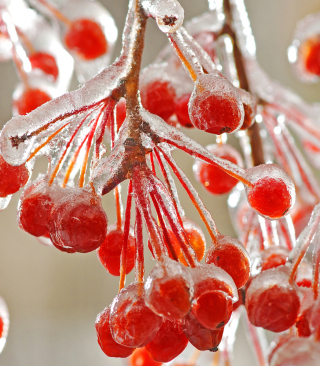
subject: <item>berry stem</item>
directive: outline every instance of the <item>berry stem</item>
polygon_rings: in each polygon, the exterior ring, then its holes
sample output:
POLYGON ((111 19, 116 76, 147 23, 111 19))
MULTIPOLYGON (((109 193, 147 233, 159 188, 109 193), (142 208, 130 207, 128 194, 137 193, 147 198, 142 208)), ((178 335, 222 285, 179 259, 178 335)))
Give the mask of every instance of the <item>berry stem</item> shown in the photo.
POLYGON ((127 200, 125 216, 124 229, 123 245, 122 247, 120 263, 121 267, 120 268, 120 272, 119 293, 125 285, 126 273, 127 251, 128 242, 130 227, 131 212, 132 200, 132 193, 133 189, 132 182, 130 179, 128 187, 127 200))
POLYGON ((289 284, 294 282, 295 275, 299 265, 303 259, 308 249, 312 239, 320 223, 320 204, 317 204, 314 209, 308 224, 302 232, 297 240, 296 246, 293 249, 289 255, 288 262, 289 267, 290 265, 291 271, 289 279, 289 284))
POLYGON ((99 114, 96 118, 94 123, 88 136, 86 150, 85 155, 81 169, 79 180, 79 188, 82 188, 84 185, 85 176, 88 163, 88 159, 90 150, 92 145, 92 141, 96 131, 99 120, 103 111, 102 109, 99 114))
POLYGON ((140 283, 144 283, 144 255, 143 234, 143 227, 141 214, 137 206, 136 209, 136 217, 135 228, 136 248, 135 265, 135 273, 136 281, 140 283))
POLYGON ((151 192, 150 191, 150 196, 152 200, 154 206, 156 210, 158 217, 159 225, 163 233, 164 239, 166 243, 172 257, 175 261, 178 261, 178 257, 173 246, 169 236, 168 233, 165 223, 163 219, 161 211, 157 201, 156 202, 155 195, 151 192))
POLYGON ((214 244, 217 239, 218 231, 209 211, 205 207, 203 203, 193 187, 188 179, 183 172, 177 165, 171 156, 164 153, 164 151, 160 147, 156 147, 162 154, 165 159, 168 163, 189 196, 193 204, 197 210, 201 218, 205 225, 212 240, 214 244))
MULTIPOLYGON (((53 182, 58 172, 62 162, 71 144, 79 130, 81 128, 88 117, 88 115, 86 115, 77 127, 74 132, 69 141, 68 141, 63 153, 53 171, 48 182, 49 186, 52 185, 53 182)), ((55 135, 60 132, 61 129, 54 134, 55 135)))
POLYGON ((71 26, 72 22, 59 11, 53 5, 49 3, 45 0, 38 0, 39 3, 43 5, 59 20, 69 27, 71 26))

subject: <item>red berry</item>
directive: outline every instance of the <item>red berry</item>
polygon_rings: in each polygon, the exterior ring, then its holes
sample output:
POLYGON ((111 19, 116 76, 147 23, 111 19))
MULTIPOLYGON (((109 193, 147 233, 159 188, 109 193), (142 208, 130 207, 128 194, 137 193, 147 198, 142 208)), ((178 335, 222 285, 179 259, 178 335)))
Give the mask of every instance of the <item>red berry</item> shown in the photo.
POLYGON ((94 21, 89 19, 79 19, 74 21, 73 21, 65 36, 65 43, 68 48, 72 51, 76 52, 79 56, 85 60, 92 60, 102 56, 107 52, 108 48, 108 44, 105 36, 102 30, 100 25, 94 21))
POLYGON ((150 355, 145 348, 145 347, 137 349, 133 352, 133 353, 130 358, 130 365, 133 366, 159 366, 163 364, 155 361, 154 361, 150 355))
POLYGON ((111 330, 114 339, 118 343, 128 347, 142 347, 149 343, 156 335, 162 323, 162 319, 151 310, 145 303, 145 295, 143 285, 139 283, 131 283, 130 285, 123 289, 121 291, 114 300, 111 307, 111 314, 110 318, 111 330))
POLYGON ((300 337, 309 337, 311 334, 309 323, 312 310, 312 306, 311 306, 307 308, 298 316, 296 323, 296 326, 299 338, 300 337))
POLYGON ((151 342, 146 345, 146 349, 150 354, 153 359, 158 362, 168 362, 172 360, 180 354, 186 347, 188 343, 188 340, 182 330, 180 323, 164 319, 160 328, 156 335, 151 342))
POLYGON ((0 317, 0 340, 2 337, 4 326, 3 320, 1 316, 0 317))
POLYGON ((212 263, 226 271, 232 278, 238 288, 244 286, 248 279, 250 274, 250 261, 248 253, 244 247, 241 242, 234 238, 228 236, 218 235, 216 243, 212 244, 208 251, 206 255, 206 264, 211 264, 212 263))
POLYGON ((50 75, 56 80, 58 76, 59 72, 59 71, 55 58, 51 55, 47 53, 43 52, 37 52, 29 56, 29 58, 31 65, 33 69, 38 69, 42 70, 45 74, 50 75))
POLYGON ((237 291, 231 277, 223 270, 212 264, 205 264, 192 269, 192 277, 194 281, 194 300, 192 306, 192 313, 203 327, 213 330, 224 326, 229 320, 231 316, 233 308, 233 297, 237 297, 237 291))
POLYGON ((294 325, 298 316, 300 307, 300 302, 296 285, 288 284, 289 272, 287 268, 283 266, 275 269, 270 269, 262 272, 253 279, 246 293, 246 307, 249 319, 253 325, 275 332, 285 331, 294 325))
MULTIPOLYGON (((195 162, 193 169, 196 179, 203 185, 206 190, 213 194, 219 195, 224 194, 230 192, 233 187, 239 182, 234 178, 223 171, 219 166, 211 164, 206 163, 199 160, 195 162)), ((229 145, 218 145, 214 144, 206 146, 206 147, 212 154, 220 158, 227 160, 240 166, 242 166, 242 159, 240 155, 234 148, 229 145)))
POLYGON ((188 339, 191 344, 197 349, 202 351, 209 350, 213 352, 217 351, 223 335, 223 327, 216 330, 210 330, 204 327, 200 324, 192 313, 190 313, 184 318, 183 329, 184 333, 188 339))
POLYGON ((247 172, 249 179, 253 185, 251 187, 247 187, 247 195, 248 201, 252 208, 264 217, 271 219, 277 219, 282 217, 288 213, 294 204, 295 198, 295 188, 292 180, 281 168, 274 164, 267 164, 265 165, 260 165, 256 167, 248 169, 247 172))
POLYGON ((192 93, 188 93, 183 95, 177 99, 176 98, 175 105, 175 112, 177 119, 181 126, 188 128, 192 128, 194 127, 191 121, 189 116, 188 105, 191 94, 192 93))
POLYGON ((193 294, 192 280, 188 270, 185 267, 169 258, 165 258, 160 262, 158 262, 150 274, 145 283, 146 303, 154 312, 171 320, 181 319, 191 310, 191 302, 193 294))
POLYGON ((303 61, 305 69, 310 73, 315 75, 320 76, 320 36, 316 36, 309 39, 301 46, 302 54, 303 61))
MULTIPOLYGON (((200 227, 190 220, 185 218, 183 221, 183 226, 188 239, 190 244, 194 250, 196 254, 198 260, 201 261, 203 257, 205 252, 206 244, 205 237, 200 227)), ((172 231, 168 230, 169 237, 172 244, 178 256, 179 261, 187 267, 187 263, 184 256, 178 241, 176 237, 172 231)))
POLYGON ((221 76, 217 76, 210 74, 204 74, 199 76, 189 102, 189 114, 192 122, 195 127, 206 132, 215 134, 230 133, 239 129, 243 123, 244 113, 243 104, 240 97, 235 88, 227 79, 221 76))
POLYGON ((65 248, 74 250, 78 252, 85 253, 95 250, 102 244, 107 234, 107 217, 101 205, 100 199, 92 193, 83 189, 78 189, 59 200, 53 207, 48 225, 49 234, 53 244, 65 248))
POLYGON ((142 104, 149 112, 157 115, 166 121, 170 117, 174 114, 175 110, 175 106, 174 102, 175 98, 175 92, 173 88, 169 82, 165 81, 156 80, 145 85, 141 89, 141 98, 142 104))
POLYGON ((16 109, 18 114, 21 115, 25 115, 29 113, 45 103, 51 100, 52 98, 45 92, 37 88, 33 89, 28 89, 24 91, 18 99, 13 101, 14 108, 16 109))
POLYGON ((110 323, 110 307, 106 307, 102 312, 98 314, 95 324, 97 335, 98 342, 102 350, 107 356, 112 357, 116 357, 125 358, 131 355, 135 348, 126 347, 117 343, 113 338, 111 334, 110 323))
MULTIPOLYGON (((97 250, 98 257, 100 261, 110 274, 114 276, 120 276, 120 260, 124 237, 124 233, 122 229, 118 229, 115 224, 109 228, 106 237, 104 241, 97 250)), ((135 261, 135 239, 132 233, 129 233, 127 249, 126 274, 130 273, 134 267, 135 261)))
POLYGON ((25 186, 29 178, 29 172, 25 165, 25 164, 18 166, 12 166, 6 162, 0 154, 0 173, 1 177, 0 182, 0 197, 5 197, 9 195, 13 194, 20 190, 21 187, 25 186))
POLYGON ((48 223, 54 203, 51 193, 51 190, 46 179, 42 179, 34 182, 29 186, 26 189, 21 196, 18 214, 18 222, 21 229, 32 235, 37 237, 46 236, 48 232, 48 223))
POLYGON ((265 271, 265 270, 278 267, 283 265, 286 263, 289 253, 289 252, 286 248, 278 246, 273 246, 261 252, 261 260, 260 265, 261 271, 265 271))

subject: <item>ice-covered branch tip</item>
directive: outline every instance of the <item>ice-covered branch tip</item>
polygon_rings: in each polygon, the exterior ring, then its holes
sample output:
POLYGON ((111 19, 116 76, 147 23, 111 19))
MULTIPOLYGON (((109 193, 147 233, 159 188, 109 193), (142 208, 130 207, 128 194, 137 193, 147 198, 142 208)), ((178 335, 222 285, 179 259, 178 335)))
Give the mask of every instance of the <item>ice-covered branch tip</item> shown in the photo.
POLYGON ((151 17, 155 19, 160 30, 165 33, 171 33, 175 32, 180 28, 183 23, 184 19, 184 10, 178 1, 174 0, 142 0, 141 4, 145 11, 147 16, 151 17))

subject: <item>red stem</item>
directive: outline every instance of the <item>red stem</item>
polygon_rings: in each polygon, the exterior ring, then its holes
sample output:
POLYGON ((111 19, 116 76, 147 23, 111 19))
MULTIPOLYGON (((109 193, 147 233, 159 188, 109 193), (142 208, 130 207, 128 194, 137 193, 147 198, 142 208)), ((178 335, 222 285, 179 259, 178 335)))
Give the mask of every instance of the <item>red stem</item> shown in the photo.
POLYGON ((129 183, 127 196, 127 200, 125 216, 124 229, 124 237, 122 249, 121 254, 120 264, 121 264, 120 271, 120 275, 119 292, 124 287, 125 283, 126 274, 127 254, 127 247, 129 235, 130 227, 131 210, 132 200, 132 193, 133 189, 132 186, 132 182, 130 179, 129 183))
POLYGON ((141 214, 138 208, 136 206, 136 212, 135 233, 136 244, 135 251, 136 255, 135 256, 135 273, 136 281, 140 283, 144 282, 144 255, 143 234, 143 227, 141 214))

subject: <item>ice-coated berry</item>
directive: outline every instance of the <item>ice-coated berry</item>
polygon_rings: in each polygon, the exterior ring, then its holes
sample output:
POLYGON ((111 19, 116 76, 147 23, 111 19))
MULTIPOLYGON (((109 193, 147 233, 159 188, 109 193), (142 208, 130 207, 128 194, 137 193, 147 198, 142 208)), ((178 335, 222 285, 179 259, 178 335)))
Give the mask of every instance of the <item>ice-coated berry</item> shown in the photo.
POLYGON ((51 96, 42 90, 38 88, 29 88, 31 89, 27 89, 22 93, 18 99, 13 101, 13 106, 19 115, 25 115, 29 113, 45 103, 51 100, 51 96))
POLYGON ((107 217, 102 207, 100 198, 95 195, 90 191, 83 189, 76 189, 61 199, 55 204, 51 214, 48 226, 50 237, 53 243, 61 247, 74 250, 78 252, 85 253, 95 250, 103 243, 107 234, 107 217))
POLYGON ((65 35, 65 43, 68 49, 75 52, 78 56, 85 60, 93 60, 105 54, 108 50, 108 44, 105 36, 102 30, 100 25, 96 22, 90 19, 78 19, 73 21, 70 27, 65 35))
POLYGON ((51 55, 47 53, 43 52, 36 52, 29 56, 30 64, 31 62, 31 67, 34 69, 39 69, 46 74, 52 76, 55 81, 58 77, 59 71, 55 58, 51 55))
POLYGON ((191 311, 191 303, 193 295, 193 290, 192 279, 188 269, 181 264, 167 257, 158 262, 150 274, 145 283, 146 303, 154 312, 169 319, 174 320, 181 319, 191 311))
POLYGON ((13 194, 20 190, 24 186, 25 186, 29 178, 29 172, 25 165, 25 164, 18 166, 12 166, 6 162, 0 154, 0 173, 1 177, 0 182, 0 197, 5 197, 9 195, 13 194))
POLYGON ((307 72, 308 72, 315 75, 320 76, 320 35, 310 38, 301 45, 301 53, 303 61, 304 66, 307 72))
POLYGON ((182 328, 185 334, 189 341, 193 346, 199 350, 203 351, 208 350, 213 351, 217 351, 223 335, 224 328, 222 327, 218 329, 214 330, 210 330, 204 327, 200 324, 192 313, 189 313, 184 319, 182 328))
POLYGON ((158 362, 168 362, 172 360, 180 354, 186 347, 188 343, 188 340, 182 330, 179 322, 171 321, 167 319, 164 319, 161 326, 156 335, 151 342, 146 345, 146 349, 150 354, 153 359, 158 362))
POLYGON ((174 104, 175 97, 175 93, 174 89, 168 81, 156 80, 145 85, 141 89, 141 98, 142 104, 149 112, 157 115, 166 121, 170 117, 174 114, 175 110, 175 102, 174 104))
MULTIPOLYGON (((238 182, 239 181, 222 170, 219 166, 211 164, 198 160, 194 163, 193 170, 196 178, 203 186, 206 190, 212 194, 218 195, 227 193, 231 191, 231 189, 235 187, 238 182)), ((243 165, 241 156, 234 148, 229 145, 225 144, 222 145, 218 144, 207 145, 206 147, 212 154, 218 157, 229 161, 240 166, 243 165)))
POLYGON ((206 255, 206 264, 211 264, 212 263, 226 271, 232 278, 238 289, 244 286, 248 279, 250 274, 250 259, 248 254, 242 243, 236 239, 228 236, 219 235, 216 242, 212 244, 208 251, 206 255))
POLYGON ((275 164, 264 164, 248 169, 246 173, 249 181, 252 183, 252 186, 246 188, 247 197, 249 203, 253 209, 266 218, 271 219, 278 219, 286 215, 290 211, 294 204, 295 200, 295 190, 293 181, 285 171, 275 164))
MULTIPOLYGON (((112 225, 112 226, 108 228, 108 232, 104 241, 97 250, 98 257, 100 261, 110 274, 114 276, 120 276, 120 262, 121 254, 124 238, 124 234, 123 229, 118 229, 116 225, 112 225)), ((127 248, 126 273, 127 274, 131 272, 134 266, 135 262, 135 239, 133 233, 129 233, 127 248)))
POLYGON ((246 300, 245 304, 249 319, 253 325, 275 332, 281 332, 286 330, 295 324, 299 313, 300 306, 300 302, 296 285, 292 285, 288 283, 289 275, 289 270, 284 266, 273 269, 269 269, 262 272, 254 278, 250 284, 246 294, 246 300))
POLYGON ((191 121, 189 116, 188 105, 191 94, 189 93, 188 93, 183 95, 176 99, 175 104, 175 112, 177 119, 181 126, 188 128, 192 128, 194 127, 191 121))
POLYGON ((126 358, 132 354, 135 348, 124 347, 126 346, 121 345, 114 340, 111 333, 110 324, 110 306, 99 313, 95 322, 95 326, 97 335, 98 342, 102 350, 107 356, 112 357, 126 358))
POLYGON ((242 101, 235 87, 225 78, 221 76, 210 74, 201 74, 198 78, 189 102, 189 113, 191 121, 195 127, 206 132, 215 134, 230 133, 236 131, 242 126, 244 117, 244 110, 242 101))
POLYGON ((142 347, 149 343, 156 335, 162 323, 162 318, 155 314, 145 303, 145 295, 143 285, 139 283, 131 283, 130 285, 123 289, 121 291, 114 300, 111 307, 111 316, 110 321, 112 334, 115 341, 122 345, 129 347, 142 347))

